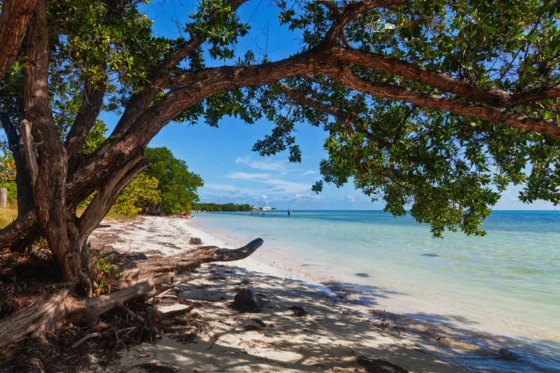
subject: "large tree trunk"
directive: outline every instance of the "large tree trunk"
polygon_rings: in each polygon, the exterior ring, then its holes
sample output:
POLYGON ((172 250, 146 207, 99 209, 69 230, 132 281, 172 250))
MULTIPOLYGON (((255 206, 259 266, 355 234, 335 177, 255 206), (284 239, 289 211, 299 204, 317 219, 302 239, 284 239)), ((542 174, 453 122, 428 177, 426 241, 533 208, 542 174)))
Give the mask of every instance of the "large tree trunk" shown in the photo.
POLYGON ((105 215, 120 192, 145 165, 140 157, 127 159, 120 163, 121 169, 108 174, 106 178, 81 189, 83 193, 69 203, 67 196, 67 183, 69 164, 68 151, 73 155, 78 152, 100 109, 100 100, 92 107, 83 107, 83 114, 77 118, 82 124, 83 131, 71 131, 68 150, 62 142, 51 115, 48 94, 48 72, 49 64, 48 27, 46 17, 46 0, 38 0, 27 31, 25 52, 28 62, 24 71, 24 94, 23 117, 19 130, 19 137, 16 146, 15 141, 17 136, 15 129, 11 132, 16 158, 20 164, 18 168, 21 204, 19 221, 0 233, 0 239, 8 238, 12 246, 26 246, 40 233, 46 239, 58 266, 60 275, 63 280, 80 284, 84 293, 91 296, 92 290, 89 266, 89 252, 86 245, 87 237, 105 215), (104 183, 94 200, 80 219, 75 216, 75 208, 79 202, 93 192, 99 183, 104 183), (37 225, 22 221, 24 217, 33 218, 28 215, 32 208, 37 218, 37 225))
POLYGON ((78 248, 76 244, 76 232, 75 223, 68 213, 66 202, 67 155, 51 115, 48 94, 48 72, 49 64, 48 27, 46 17, 46 0, 38 0, 28 31, 25 50, 28 61, 24 73, 24 107, 20 133, 24 143, 27 163, 31 172, 31 177, 34 193, 34 206, 42 233, 46 239, 56 259, 64 280, 76 282, 80 281, 87 284, 86 275, 82 270, 78 248))

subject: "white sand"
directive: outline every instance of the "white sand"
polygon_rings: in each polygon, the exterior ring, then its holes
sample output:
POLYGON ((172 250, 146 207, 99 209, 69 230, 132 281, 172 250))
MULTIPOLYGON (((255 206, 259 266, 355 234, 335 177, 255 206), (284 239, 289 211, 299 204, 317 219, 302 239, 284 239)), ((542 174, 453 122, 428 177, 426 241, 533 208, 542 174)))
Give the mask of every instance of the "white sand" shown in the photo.
MULTIPOLYGON (((358 356, 383 359, 413 372, 461 372, 461 370, 438 359, 429 353, 434 345, 420 342, 418 334, 430 331, 419 330, 416 324, 409 330, 384 326, 383 317, 372 317, 365 308, 342 301, 296 279, 293 272, 289 274, 278 267, 262 263, 251 257, 237 262, 221 263, 217 266, 204 266, 198 271, 201 277, 181 286, 177 294, 178 298, 195 299, 200 303, 193 312, 202 316, 206 327, 193 343, 180 343, 164 336, 154 344, 145 344, 123 352, 119 367, 108 371, 143 372, 139 367, 142 363, 155 362, 187 372, 226 371, 230 372, 277 371, 285 372, 318 371, 345 372, 366 371, 355 362, 358 356), (267 302, 261 314, 237 313, 228 307, 239 288, 248 287, 260 293, 267 302), (244 326, 253 323, 252 318, 257 318, 268 325, 263 331, 245 331, 244 326), (294 305, 301 306, 310 314, 306 317, 297 317, 286 308, 294 305)), ((110 245, 118 251, 145 252, 172 255, 197 246, 189 243, 190 237, 199 237, 204 245, 228 246, 207 233, 189 225, 188 221, 177 218, 145 217, 133 221, 123 222, 106 222, 110 227, 98 229, 92 236, 93 245, 110 245)), ((266 243, 258 251, 266 251, 266 243)))

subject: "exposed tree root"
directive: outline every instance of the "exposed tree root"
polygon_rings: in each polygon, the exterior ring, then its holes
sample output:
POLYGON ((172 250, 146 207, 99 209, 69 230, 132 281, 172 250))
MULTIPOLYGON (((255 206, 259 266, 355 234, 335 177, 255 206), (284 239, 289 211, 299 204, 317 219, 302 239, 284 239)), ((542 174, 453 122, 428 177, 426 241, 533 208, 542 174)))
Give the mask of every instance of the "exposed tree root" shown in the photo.
POLYGON ((178 255, 164 258, 158 257, 146 261, 129 263, 123 266, 129 268, 124 273, 129 276, 133 274, 134 280, 127 277, 126 281, 130 286, 111 293, 92 298, 78 298, 70 294, 68 289, 60 290, 27 308, 0 320, 0 348, 4 347, 27 336, 44 338, 47 331, 52 329, 62 322, 78 322, 92 319, 116 307, 122 308, 139 320, 144 320, 126 307, 123 303, 139 297, 148 298, 153 297, 178 285, 180 280, 165 287, 165 283, 172 279, 176 274, 191 270, 204 263, 219 261, 232 261, 246 258, 262 245, 263 239, 256 239, 245 246, 236 250, 223 249, 216 247, 203 247, 178 255))

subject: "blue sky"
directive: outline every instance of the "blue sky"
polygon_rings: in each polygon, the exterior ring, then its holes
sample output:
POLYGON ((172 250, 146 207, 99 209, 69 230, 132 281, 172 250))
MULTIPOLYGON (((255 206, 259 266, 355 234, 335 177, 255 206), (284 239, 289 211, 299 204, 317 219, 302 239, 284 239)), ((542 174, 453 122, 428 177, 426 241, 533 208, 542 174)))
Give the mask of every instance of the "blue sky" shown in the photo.
MULTIPOLYGON (((322 147, 326 134, 322 129, 303 124, 297 128, 296 137, 304 155, 300 164, 288 163, 286 154, 264 158, 251 151, 253 144, 271 131, 273 125, 264 119, 250 126, 235 118, 225 118, 216 129, 201 123, 195 126, 170 123, 150 142, 152 147, 166 146, 178 157, 186 161, 190 170, 200 175, 204 180, 205 186, 199 190, 201 201, 221 203, 230 202, 272 206, 282 209, 383 209, 383 201, 373 202, 350 184, 340 189, 327 185, 319 196, 311 191, 311 186, 319 179, 318 166, 320 160, 327 156, 322 147)), ((242 19, 250 22, 252 29, 237 47, 237 54, 242 55, 250 47, 260 59, 266 54, 273 60, 286 57, 295 52, 300 44, 298 36, 279 25, 275 11, 269 4, 268 0, 263 0, 243 5, 239 10, 242 19)), ((192 2, 178 0, 166 1, 156 0, 143 8, 148 17, 154 21, 154 31, 157 35, 175 38, 180 34, 180 26, 188 22, 188 14, 193 11, 192 2)), ((500 209, 550 209, 553 205, 542 202, 526 206, 517 200, 518 189, 510 188, 495 208, 500 209)), ((104 113, 102 117, 111 129, 119 117, 104 113)))

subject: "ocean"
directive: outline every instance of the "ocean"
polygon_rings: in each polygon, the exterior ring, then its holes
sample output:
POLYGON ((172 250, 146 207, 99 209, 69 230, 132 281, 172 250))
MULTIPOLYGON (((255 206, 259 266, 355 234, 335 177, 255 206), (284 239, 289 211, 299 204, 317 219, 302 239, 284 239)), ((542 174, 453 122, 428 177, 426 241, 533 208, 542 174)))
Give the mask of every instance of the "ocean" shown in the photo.
POLYGON ((449 350, 440 357, 467 369, 484 372, 560 372, 560 211, 494 211, 483 225, 488 234, 484 237, 469 237, 461 233, 446 232, 443 239, 432 238, 429 226, 416 223, 411 217, 395 218, 381 211, 294 211, 289 218, 286 211, 271 211, 262 216, 252 216, 247 213, 196 213, 193 223, 233 246, 241 246, 258 236, 264 240, 263 250, 271 257, 298 265, 304 270, 358 289, 371 306, 428 323, 449 325, 463 339, 477 348, 468 353, 449 350))

